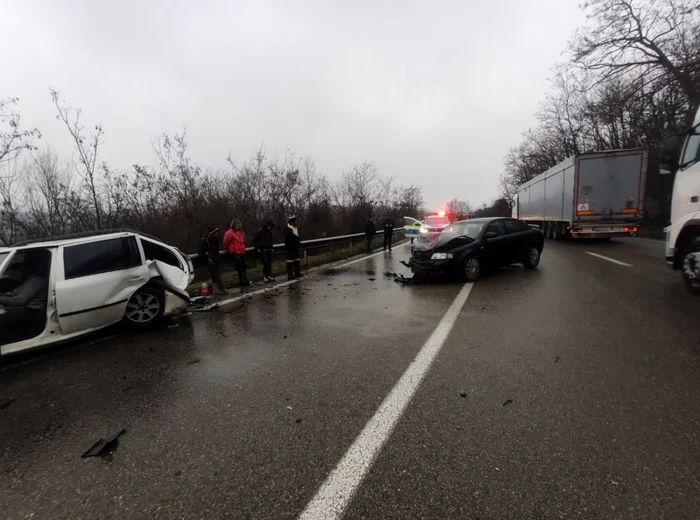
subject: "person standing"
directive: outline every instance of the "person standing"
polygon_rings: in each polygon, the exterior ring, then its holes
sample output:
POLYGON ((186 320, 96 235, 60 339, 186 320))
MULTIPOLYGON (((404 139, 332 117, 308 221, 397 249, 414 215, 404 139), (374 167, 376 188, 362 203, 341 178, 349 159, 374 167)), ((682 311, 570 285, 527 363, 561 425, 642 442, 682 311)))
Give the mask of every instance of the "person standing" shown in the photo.
POLYGON ((220 293, 227 294, 227 291, 224 286, 221 278, 220 271, 221 258, 220 251, 220 233, 218 227, 209 226, 207 229, 207 234, 201 238, 200 245, 198 252, 200 258, 204 264, 206 264, 209 270, 212 283, 212 289, 215 285, 220 293))
POLYGON ((384 236, 384 246, 383 248, 386 252, 387 246, 391 252, 392 248, 392 244, 394 225, 394 219, 390 217, 386 217, 383 222, 384 236))
POLYGON ((367 220, 365 228, 365 242, 366 252, 369 253, 372 248, 372 244, 374 237, 376 233, 376 226, 373 219, 373 215, 370 215, 367 220))
POLYGON ((237 271, 241 288, 250 286, 251 282, 248 280, 245 262, 245 232, 242 224, 240 220, 234 219, 231 223, 230 229, 224 234, 224 248, 233 261, 237 271))
POLYGON ((285 247, 288 279, 291 280, 301 277, 300 258, 299 250, 300 246, 300 240, 298 230, 296 224, 296 217, 293 216, 288 219, 288 223, 284 233, 285 239, 285 247))
POLYGON ((254 240, 254 246, 258 254, 260 254, 261 261, 263 268, 263 276, 265 282, 274 282, 275 280, 271 275, 271 265, 273 249, 272 228, 273 230, 274 225, 272 221, 268 220, 257 233, 254 240))

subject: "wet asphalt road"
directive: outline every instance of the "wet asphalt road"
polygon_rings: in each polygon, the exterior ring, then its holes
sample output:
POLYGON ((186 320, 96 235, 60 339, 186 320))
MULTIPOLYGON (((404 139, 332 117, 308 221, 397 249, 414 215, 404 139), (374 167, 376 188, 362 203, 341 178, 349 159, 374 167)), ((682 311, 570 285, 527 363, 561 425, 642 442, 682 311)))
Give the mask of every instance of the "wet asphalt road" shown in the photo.
MULTIPOLYGON (((0 518, 294 518, 300 514, 412 362, 463 286, 458 282, 400 287, 387 273, 404 270, 397 261, 409 257, 405 246, 334 271, 322 269, 299 283, 181 321, 179 327, 111 337, 111 331, 95 339, 1 362, 0 399, 11 397, 16 401, 0 412, 0 518), (81 459, 97 439, 127 429, 110 457, 81 459)), ((538 270, 515 267, 494 271, 475 284, 441 351, 345 510, 345 518, 697 518, 700 510, 700 393, 699 300, 685 293, 679 277, 664 265, 662 242, 633 239, 597 244, 548 242, 538 270), (632 265, 624 266, 587 254, 588 250, 632 265)))

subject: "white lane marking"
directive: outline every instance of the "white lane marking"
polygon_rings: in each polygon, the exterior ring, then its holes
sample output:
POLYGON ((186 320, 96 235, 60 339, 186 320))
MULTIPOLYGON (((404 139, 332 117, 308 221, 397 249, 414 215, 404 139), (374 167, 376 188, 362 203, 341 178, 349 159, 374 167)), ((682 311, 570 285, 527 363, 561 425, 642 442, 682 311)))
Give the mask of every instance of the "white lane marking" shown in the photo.
MULTIPOLYGON (((379 255, 386 253, 386 251, 380 251, 373 254, 367 255, 352 261, 336 266, 330 268, 330 270, 336 270, 344 268, 348 266, 379 255)), ((395 246, 394 249, 398 249, 398 248, 406 246, 410 242, 406 242, 395 246)))
POLYGON ((465 284, 433 332, 412 362, 340 461, 324 482, 319 490, 300 515, 299 520, 339 519, 370 469, 376 457, 390 436, 448 337, 474 285, 465 284))
MULTIPOLYGON (((204 311, 230 304, 253 297, 258 295, 294 284, 304 279, 305 278, 298 278, 300 279, 291 280, 253 291, 234 297, 222 300, 218 302, 214 302, 200 310, 204 311)), ((380 252, 364 256, 346 263, 331 267, 330 270, 338 270, 353 264, 384 253, 384 251, 380 251, 380 252)), ((320 266, 308 271, 311 272, 321 269, 325 269, 325 266, 320 266)), ((405 246, 407 243, 396 245, 396 248, 405 246)))
POLYGON ((605 260, 624 266, 633 267, 633 265, 628 263, 623 262, 618 260, 589 251, 585 251, 585 253, 605 260))

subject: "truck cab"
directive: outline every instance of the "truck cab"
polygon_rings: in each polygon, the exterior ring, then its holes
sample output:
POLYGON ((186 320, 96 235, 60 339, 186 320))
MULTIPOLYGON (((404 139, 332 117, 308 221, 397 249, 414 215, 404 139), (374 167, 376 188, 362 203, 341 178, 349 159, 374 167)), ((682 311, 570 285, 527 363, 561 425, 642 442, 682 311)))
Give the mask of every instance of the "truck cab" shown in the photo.
POLYGON ((700 294, 700 107, 690 129, 682 133, 666 137, 663 142, 661 158, 661 173, 675 173, 671 211, 670 224, 666 229, 666 259, 670 267, 676 270, 682 270, 684 282, 693 293, 700 294))

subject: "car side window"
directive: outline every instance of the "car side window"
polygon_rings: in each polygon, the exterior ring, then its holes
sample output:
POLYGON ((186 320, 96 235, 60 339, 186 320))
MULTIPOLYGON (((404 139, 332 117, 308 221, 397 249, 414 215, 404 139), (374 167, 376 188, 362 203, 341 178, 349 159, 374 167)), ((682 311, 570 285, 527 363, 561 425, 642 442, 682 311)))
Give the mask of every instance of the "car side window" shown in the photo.
POLYGON ((494 232, 497 236, 501 236, 507 234, 506 228, 502 220, 497 220, 490 223, 489 224, 485 232, 494 232))
POLYGON ((506 219, 505 222, 505 226, 508 234, 519 233, 525 231, 523 225, 518 221, 514 219, 506 219))
POLYGON ((64 252, 64 261, 65 279, 70 279, 123 270, 138 266, 142 263, 135 237, 131 236, 92 242, 65 247, 64 252))
POLYGON ((167 264, 184 270, 184 267, 180 261, 173 252, 149 240, 141 239, 141 242, 146 260, 158 260, 167 264))

